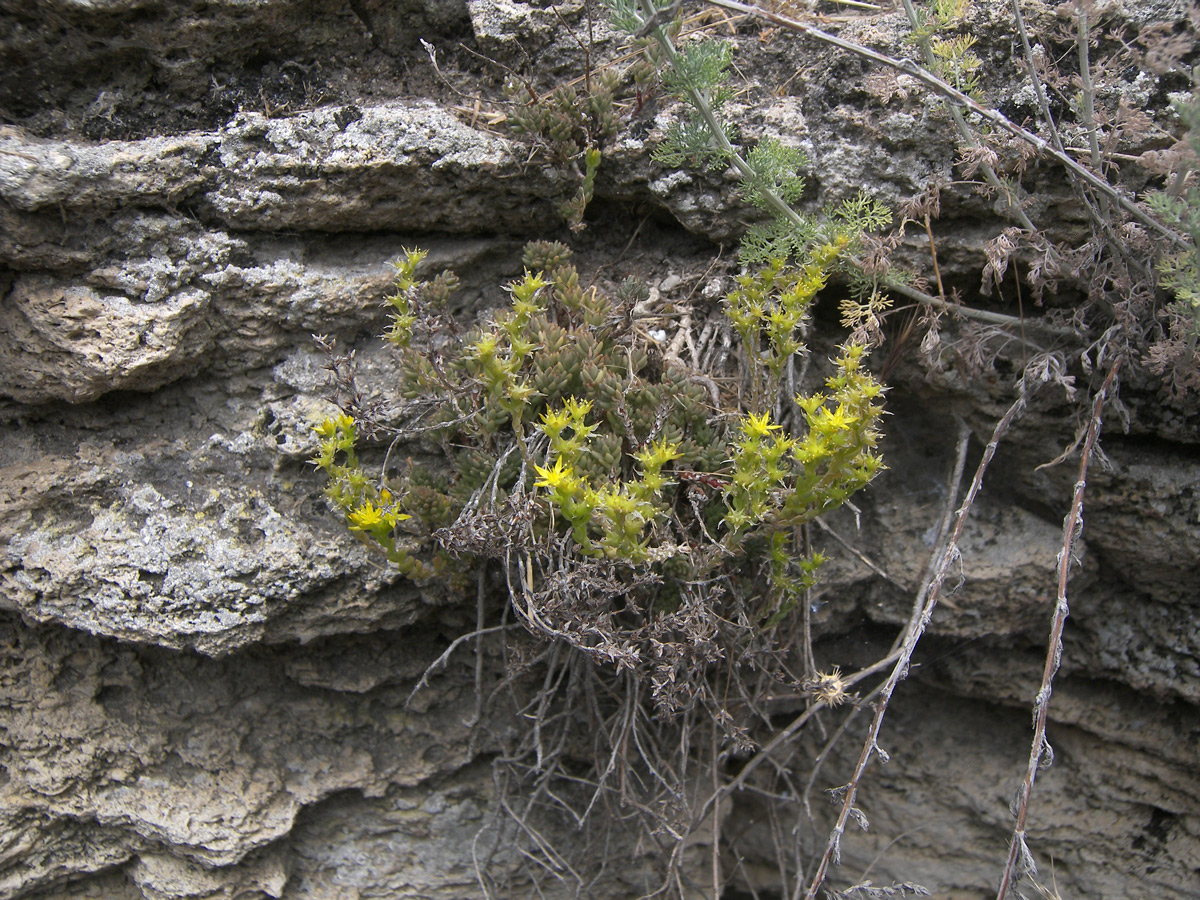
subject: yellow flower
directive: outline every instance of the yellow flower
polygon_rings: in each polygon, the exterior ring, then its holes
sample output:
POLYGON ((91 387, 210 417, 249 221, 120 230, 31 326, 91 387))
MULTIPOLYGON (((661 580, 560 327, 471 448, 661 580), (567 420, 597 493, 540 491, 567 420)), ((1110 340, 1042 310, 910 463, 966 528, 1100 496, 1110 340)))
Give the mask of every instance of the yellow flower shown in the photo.
POLYGON ((793 401, 805 412, 807 417, 813 416, 818 408, 828 399, 823 393, 818 393, 810 396, 806 396, 802 394, 797 394, 793 401))
POLYGON ((391 492, 384 489, 381 495, 385 505, 377 506, 373 500, 367 500, 360 506, 347 514, 351 530, 379 532, 384 529, 392 530, 398 522, 411 518, 411 516, 393 511, 387 507, 392 498, 391 492))
POLYGON ((811 465, 820 461, 829 455, 831 451, 826 435, 813 429, 795 449, 794 454, 796 461, 803 465, 811 465))
POLYGON ((564 466, 563 460, 561 456, 557 459, 552 469, 534 465, 535 471, 541 477, 540 481, 535 482, 535 487, 544 487, 556 491, 572 486, 574 482, 574 474, 570 466, 564 466))
POLYGON ((472 355, 481 362, 487 362, 495 358, 497 347, 497 342, 495 334, 488 334, 483 336, 472 345, 471 350, 472 355))
POLYGON ((770 423, 770 413, 764 413, 759 416, 752 414, 748 414, 741 425, 745 436, 762 438, 767 436, 773 431, 780 429, 780 425, 770 423))
POLYGON ((354 435, 355 421, 351 416, 343 413, 332 419, 327 418, 315 428, 316 433, 323 438, 333 438, 340 432, 350 435, 354 435))
POLYGON ((507 391, 508 399, 515 404, 524 405, 528 403, 538 392, 531 386, 527 382, 523 381, 510 383, 507 391))
POLYGON ((729 508, 724 517, 724 524, 734 532, 740 531, 748 527, 752 522, 752 517, 745 509, 737 508, 729 508))
POLYGON ((361 506, 348 514, 351 530, 369 530, 384 523, 383 510, 379 509, 372 501, 368 500, 361 506))
POLYGON ((646 470, 658 471, 664 465, 681 457, 677 444, 668 442, 665 438, 656 442, 645 445, 633 455, 646 470))
POLYGON ((566 400, 563 408, 574 421, 581 423, 584 418, 592 408, 592 402, 589 400, 580 400, 573 396, 566 400))
POLYGON ((537 427, 550 437, 556 437, 566 428, 570 421, 569 415, 565 409, 555 410, 547 409, 542 416, 542 424, 537 427))
POLYGON ((810 420, 811 427, 826 434, 832 435, 834 432, 847 430, 858 420, 858 416, 848 413, 844 404, 839 404, 837 411, 831 411, 826 407, 820 408, 810 420))

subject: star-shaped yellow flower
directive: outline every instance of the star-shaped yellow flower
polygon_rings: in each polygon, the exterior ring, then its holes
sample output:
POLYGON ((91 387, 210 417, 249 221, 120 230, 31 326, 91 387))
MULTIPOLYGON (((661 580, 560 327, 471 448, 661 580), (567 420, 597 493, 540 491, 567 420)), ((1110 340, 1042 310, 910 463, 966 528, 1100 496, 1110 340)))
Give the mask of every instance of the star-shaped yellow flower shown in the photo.
POLYGON ((826 407, 820 408, 810 421, 810 425, 814 429, 830 435, 838 431, 846 430, 858 420, 858 416, 849 413, 844 405, 840 404, 835 412, 826 407))
POLYGON ((770 422, 770 415, 767 411, 760 415, 748 414, 742 424, 742 431, 749 437, 767 437, 772 431, 779 430, 781 426, 770 422))
POLYGON ((554 491, 558 491, 564 488, 568 488, 574 483, 574 473, 570 466, 565 466, 561 456, 556 459, 553 468, 534 466, 536 473, 542 478, 535 483, 535 487, 544 487, 554 491))

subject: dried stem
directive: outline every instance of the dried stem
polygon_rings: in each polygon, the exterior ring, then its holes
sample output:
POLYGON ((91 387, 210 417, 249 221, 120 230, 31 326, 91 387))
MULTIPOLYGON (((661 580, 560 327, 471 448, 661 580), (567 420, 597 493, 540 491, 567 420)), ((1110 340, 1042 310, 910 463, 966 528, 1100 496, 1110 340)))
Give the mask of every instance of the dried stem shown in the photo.
MULTIPOLYGON (((954 517, 954 511, 963 477, 970 440, 970 428, 960 419, 957 444, 953 467, 947 481, 947 495, 942 515, 938 523, 934 543, 921 580, 905 635, 916 627, 928 596, 938 576, 939 566, 947 548, 946 543, 954 517)), ((895 652, 903 644, 902 636, 891 649, 895 652)), ((947 600, 947 605, 954 606, 947 600)))
POLYGON ((1121 361, 1119 357, 1113 364, 1095 397, 1086 437, 1082 450, 1078 477, 1074 487, 1070 510, 1064 520, 1062 547, 1057 557, 1058 577, 1058 593, 1049 636, 1049 644, 1040 688, 1035 699, 1034 733, 1028 765, 1020 791, 1016 813, 1016 824, 1007 861, 997 894, 997 900, 1004 900, 1012 883, 1018 858, 1032 860, 1025 842, 1025 831, 1029 803, 1037 771, 1045 758, 1047 766, 1053 755, 1045 736, 1053 679, 1060 666, 1062 653, 1062 636, 1069 609, 1067 598, 1067 584, 1077 533, 1082 527, 1082 515, 1087 471, 1100 430, 1103 405, 1116 377, 1121 361))
POLYGON ((994 455, 1002 436, 1027 404, 1027 386, 1023 379, 1020 394, 996 425, 978 466, 963 504, 958 511, 954 529, 940 557, 934 577, 919 616, 911 623, 898 652, 898 657, 875 705, 875 713, 853 774, 845 789, 845 797, 837 820, 831 832, 827 845, 805 896, 805 900, 814 900, 826 877, 830 865, 840 854, 840 841, 850 817, 857 812, 854 805, 859 785, 871 758, 882 751, 877 742, 887 707, 897 685, 907 676, 913 653, 930 620, 939 598, 947 574, 954 561, 959 557, 958 544, 970 510, 981 487, 984 474, 994 455))
MULTIPOLYGON (((439 669, 444 667, 455 650, 464 643, 474 638, 479 638, 492 633, 511 630, 518 627, 512 624, 508 624, 479 629, 464 634, 455 639, 439 657, 425 669, 417 684, 412 690, 405 702, 406 709, 423 687, 427 687, 429 677, 439 669)), ((477 678, 481 677, 477 666, 477 678)))
POLYGON ((808 36, 911 76, 933 92, 952 102, 956 107, 967 110, 1002 130, 1027 143, 1068 169, 1073 176, 1109 198, 1136 219, 1178 247, 1187 247, 1187 239, 1147 213, 1103 178, 1095 174, 1044 139, 1014 123, 997 110, 988 108, 927 70, 908 60, 898 59, 855 42, 846 40, 784 15, 734 0, 706 0, 710 4, 762 19, 789 30, 808 36))
MULTIPOLYGON (((1011 188, 1004 184, 990 164, 985 163, 980 166, 980 170, 991 187, 1006 198, 1009 211, 1026 231, 1033 232, 1037 229, 1021 207, 1020 202, 1011 188)), ((919 45, 927 70, 932 70, 934 63, 933 51, 928 37, 919 32, 920 22, 912 0, 902 0, 902 4, 919 45)), ((945 107, 953 120, 962 142, 973 149, 980 149, 980 144, 978 138, 968 125, 961 109, 946 96, 945 107)), ((938 280, 940 292, 941 284, 939 274, 938 280)), ((936 274, 936 254, 934 262, 936 274)))

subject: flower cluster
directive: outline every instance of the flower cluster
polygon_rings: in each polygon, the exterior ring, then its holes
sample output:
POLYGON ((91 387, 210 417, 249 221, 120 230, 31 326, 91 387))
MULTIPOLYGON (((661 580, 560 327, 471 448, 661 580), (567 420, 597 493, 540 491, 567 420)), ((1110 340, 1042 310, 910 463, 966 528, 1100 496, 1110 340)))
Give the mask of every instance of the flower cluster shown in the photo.
POLYGON ((321 448, 313 463, 330 475, 326 494, 343 512, 350 530, 381 547, 407 574, 423 579, 464 569, 450 560, 472 554, 541 553, 611 566, 621 586, 647 585, 650 606, 681 601, 693 584, 739 572, 768 579, 756 614, 767 627, 781 620, 815 578, 821 556, 797 554, 794 529, 836 506, 871 481, 883 466, 876 451, 882 387, 863 367, 863 348, 846 344, 819 394, 785 395, 792 360, 804 350, 803 334, 810 306, 848 240, 836 236, 793 266, 780 259, 741 277, 721 308, 741 341, 742 391, 724 398, 704 388, 713 379, 688 371, 677 361, 651 360, 651 345, 632 325, 631 308, 647 296, 634 285, 624 286, 614 299, 582 287, 565 246, 543 243, 529 245, 524 276, 508 286, 509 306, 474 331, 451 327, 430 342, 431 316, 442 316, 445 280, 422 281, 415 272, 424 254, 410 250, 399 264, 390 339, 400 348, 401 392, 420 409, 422 439, 439 466, 407 463, 402 474, 369 479, 358 457, 359 428, 345 414, 320 425, 321 448))
POLYGON ((884 389, 862 366, 863 349, 857 345, 847 345, 835 363, 838 371, 826 380, 827 394, 797 395, 794 400, 805 418, 806 432, 801 438, 785 434, 781 426, 771 422, 769 413, 745 415, 740 424, 741 435, 732 447, 733 473, 725 522, 732 532, 739 533, 764 524, 774 527, 801 525, 846 500, 850 495, 868 484, 883 467, 882 459, 874 450, 881 436, 876 425, 883 411, 877 401, 884 389))
POLYGON ((738 276, 736 288, 725 299, 726 315, 740 337, 751 383, 750 406, 761 406, 766 403, 793 357, 804 348, 803 333, 809 317, 811 304, 826 282, 830 270, 849 241, 845 235, 837 235, 834 239, 814 248, 804 266, 787 265, 783 258, 775 257, 761 267, 738 276))
POLYGON ((429 577, 434 573, 428 566, 396 543, 396 529, 400 522, 410 519, 410 515, 401 511, 399 500, 390 489, 378 486, 368 478, 356 455, 357 427, 352 417, 343 414, 320 423, 315 429, 320 441, 318 453, 310 462, 327 473, 326 496, 343 512, 349 529, 384 549, 389 559, 398 565, 403 573, 414 578, 429 577))
POLYGON ((652 526, 667 515, 668 509, 662 502, 663 491, 670 483, 662 468, 682 457, 678 445, 664 440, 649 442, 631 455, 640 469, 638 476, 626 480, 593 482, 577 473, 575 466, 582 451, 598 426, 585 422, 593 404, 571 397, 558 409, 546 410, 539 428, 547 437, 554 465, 534 466, 538 476, 535 487, 546 489, 547 502, 571 524, 573 538, 584 553, 635 563, 644 562, 652 556, 662 558, 667 547, 652 547, 652 526))

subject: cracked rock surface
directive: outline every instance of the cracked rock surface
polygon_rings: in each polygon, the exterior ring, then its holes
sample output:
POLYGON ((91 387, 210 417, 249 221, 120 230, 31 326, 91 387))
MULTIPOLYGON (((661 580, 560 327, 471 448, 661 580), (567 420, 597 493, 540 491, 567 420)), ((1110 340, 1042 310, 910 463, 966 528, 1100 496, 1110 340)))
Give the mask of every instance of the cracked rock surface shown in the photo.
MULTIPOLYGON (((0 736, 0 898, 162 900, 485 898, 476 874, 479 847, 519 897, 534 897, 497 806, 490 744, 471 735, 478 707, 472 649, 463 648, 406 704, 427 667, 477 620, 431 585, 411 585, 354 539, 327 506, 311 467, 312 425, 332 411, 313 333, 335 337, 369 377, 386 378, 394 362, 378 343, 394 258, 418 244, 461 277, 460 310, 470 316, 507 302, 500 285, 520 275, 520 245, 531 236, 575 240, 583 273, 614 280, 638 273, 664 302, 685 303, 721 279, 709 272, 752 216, 730 172, 670 172, 650 161, 653 145, 680 110, 663 96, 630 105, 601 167, 588 229, 574 239, 559 223, 575 177, 500 125, 507 71, 520 71, 538 93, 582 72, 586 8, 500 0, 59 2, 0 5, 0 736)), ((1130 376, 1128 433, 1112 420, 1089 484, 1063 659, 1049 714, 1055 765, 1039 775, 1028 843, 1065 898, 1200 896, 1200 465, 1200 416, 1130 376)), ((1024 770, 1075 460, 1040 470, 1076 437, 1070 404, 1041 398, 1003 446, 962 543, 961 584, 939 611, 880 738, 893 760, 871 771, 863 802, 872 830, 845 837, 840 887, 869 869, 876 884, 917 881, 947 900, 992 897, 1011 833, 1010 802, 1024 770)), ((963 385, 902 360, 892 375, 885 474, 854 511, 842 510, 812 537, 833 557, 811 605, 821 664, 850 666, 880 657, 908 618, 940 515, 959 421, 972 432, 971 465, 1009 400, 994 383, 963 385)), ((907 84, 810 40, 729 24, 748 81, 789 87, 735 97, 744 139, 770 135, 805 150, 811 161, 807 206, 814 210, 863 188, 893 203, 956 171, 944 110, 907 84)), ((1003 227, 994 198, 966 194, 946 203, 936 227, 943 276, 974 293, 986 245, 1003 227)), ((778 891, 761 801, 745 791, 727 811, 725 866, 764 897, 778 891)), ((1011 64, 1007 3, 977 1, 970 25, 996 68, 1011 64)), ((1028 182, 1052 228, 1072 234, 1082 219, 1062 178, 1035 170, 1028 182)), ((884 11, 842 21, 844 33, 893 54, 907 52, 900 14, 884 11)), ((648 850, 596 878, 587 897, 639 897, 641 871, 659 863, 648 850)), ((1180 3, 1111 3, 1121 21, 1175 21, 1180 3)), ((860 744, 837 743, 814 795, 845 781, 860 744)), ((842 336, 833 310, 818 314, 813 356, 830 353, 842 336)), ((814 798, 816 823, 797 838, 807 854, 823 849, 826 804, 814 798)), ((592 32, 596 60, 615 56, 618 44, 597 17, 592 32)), ((924 236, 897 249, 898 261, 924 265, 924 236)), ((491 644, 480 671, 490 685, 505 671, 491 644)), ((1167 90, 1143 79, 1126 87, 1148 104, 1167 90)), ((795 751, 806 765, 824 746, 808 737, 795 751)), ((1054 11, 1035 3, 1029 21, 1047 30, 1054 11)), ((513 726, 500 706, 485 711, 497 731, 513 726)))

